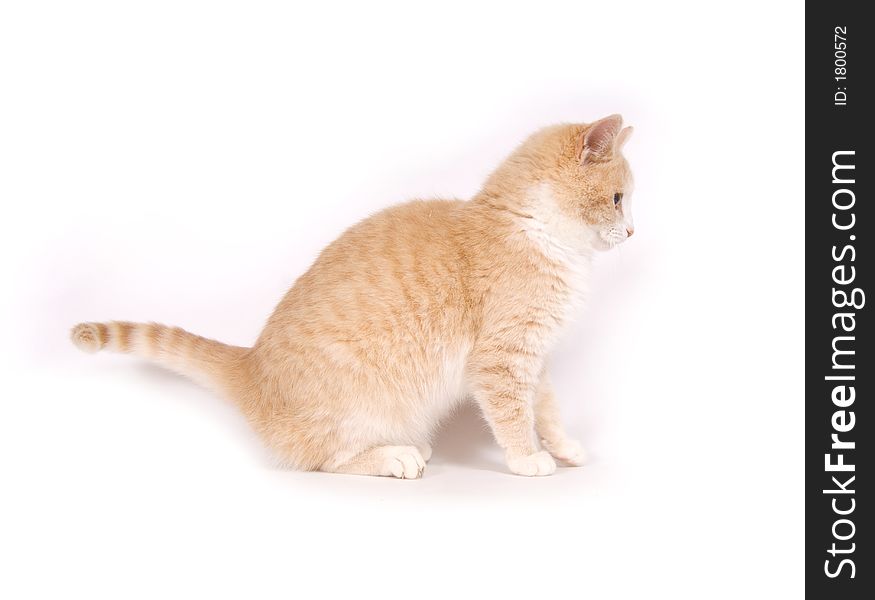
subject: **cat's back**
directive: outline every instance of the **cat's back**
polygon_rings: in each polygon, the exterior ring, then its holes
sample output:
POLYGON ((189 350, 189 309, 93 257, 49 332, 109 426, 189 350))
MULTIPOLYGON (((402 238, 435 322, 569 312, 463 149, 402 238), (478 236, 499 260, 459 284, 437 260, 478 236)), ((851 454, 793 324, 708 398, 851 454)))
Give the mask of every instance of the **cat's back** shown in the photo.
POLYGON ((356 250, 369 249, 373 252, 372 257, 380 261, 402 260, 408 257, 410 252, 424 253, 423 257, 439 255, 449 250, 459 224, 460 210, 466 203, 459 200, 412 200, 383 210, 352 226, 324 250, 314 267, 328 266, 348 260, 357 265, 362 256, 355 254, 356 250))
POLYGON ((414 200, 385 209, 350 227, 324 250, 308 272, 298 282, 303 287, 314 285, 318 287, 333 285, 350 290, 361 284, 366 288, 359 291, 378 291, 381 283, 401 283, 408 275, 413 276, 417 285, 426 285, 430 282, 421 277, 442 278, 458 266, 456 261, 459 245, 460 210, 466 203, 458 200, 414 200))
POLYGON ((416 332, 424 337, 452 324, 451 319, 461 318, 460 309, 465 302, 462 237, 465 202, 457 200, 415 200, 388 208, 352 226, 325 248, 311 267, 288 292, 269 321, 262 338, 294 332, 295 336, 312 335, 333 337, 353 335, 377 339, 396 335, 400 332, 416 332))

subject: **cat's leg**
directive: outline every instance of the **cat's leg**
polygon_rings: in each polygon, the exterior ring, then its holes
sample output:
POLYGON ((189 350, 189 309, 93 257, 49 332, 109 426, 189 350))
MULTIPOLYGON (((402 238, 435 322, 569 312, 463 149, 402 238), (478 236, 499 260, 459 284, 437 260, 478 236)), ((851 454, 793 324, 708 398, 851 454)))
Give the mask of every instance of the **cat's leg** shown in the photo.
POLYGON ((412 446, 378 446, 360 453, 338 464, 329 464, 322 467, 323 471, 348 474, 382 476, 389 476, 404 479, 414 479, 422 477, 426 462, 419 448, 412 446))
POLYGON ((490 427, 497 442, 505 451, 506 464, 513 473, 526 476, 537 476, 550 475, 555 471, 556 463, 547 451, 539 451, 535 431, 533 400, 541 368, 540 362, 533 356, 508 344, 484 344, 485 349, 474 353, 469 368, 472 394, 490 427))
POLYGON ((546 369, 542 374, 536 393, 534 406, 536 431, 541 440, 542 446, 555 458, 571 466, 581 466, 587 461, 587 455, 579 442, 568 437, 561 422, 559 410, 546 369))

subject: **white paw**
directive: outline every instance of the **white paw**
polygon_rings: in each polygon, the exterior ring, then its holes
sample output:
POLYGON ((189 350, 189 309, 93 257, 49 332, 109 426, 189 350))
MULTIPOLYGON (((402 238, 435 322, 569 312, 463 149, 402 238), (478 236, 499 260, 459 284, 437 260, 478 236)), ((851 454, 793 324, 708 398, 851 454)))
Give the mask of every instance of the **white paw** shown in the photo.
POLYGON ((543 476, 553 474, 556 468, 556 463, 547 451, 541 451, 530 455, 513 457, 507 456, 507 462, 508 466, 513 473, 525 476, 543 476))
POLYGON ((386 475, 402 479, 415 479, 421 477, 425 468, 425 460, 418 449, 412 446, 395 446, 388 450, 381 469, 382 473, 386 475))
POLYGON ((548 448, 553 457, 570 466, 581 466, 586 463, 588 459, 588 455, 582 446, 581 443, 575 440, 565 440, 557 444, 549 444, 544 440, 543 445, 548 448))

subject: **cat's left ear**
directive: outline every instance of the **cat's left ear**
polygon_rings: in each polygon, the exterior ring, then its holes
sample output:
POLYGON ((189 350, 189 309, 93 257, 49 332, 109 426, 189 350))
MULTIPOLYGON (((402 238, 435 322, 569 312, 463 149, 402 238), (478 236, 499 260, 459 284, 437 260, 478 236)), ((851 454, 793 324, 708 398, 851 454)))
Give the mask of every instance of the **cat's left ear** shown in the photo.
POLYGON ((622 126, 622 118, 618 113, 599 120, 591 124, 584 134, 580 161, 581 165, 606 160, 610 158, 615 148, 615 142, 622 126))

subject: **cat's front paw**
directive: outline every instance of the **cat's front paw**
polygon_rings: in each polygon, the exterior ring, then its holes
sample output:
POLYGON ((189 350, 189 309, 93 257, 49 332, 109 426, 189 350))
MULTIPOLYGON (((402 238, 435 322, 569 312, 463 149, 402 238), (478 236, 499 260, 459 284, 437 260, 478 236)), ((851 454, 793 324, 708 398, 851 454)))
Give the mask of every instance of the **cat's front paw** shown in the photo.
POLYGON ((549 475, 555 472, 556 466, 555 462, 548 452, 544 451, 540 451, 529 455, 517 456, 507 455, 507 463, 510 470, 517 475, 530 476, 544 476, 549 475))
POLYGON ((586 463, 588 459, 588 455, 582 446, 581 443, 575 440, 564 440, 558 443, 550 443, 543 439, 542 443, 544 446, 554 458, 570 466, 581 466, 586 463))

